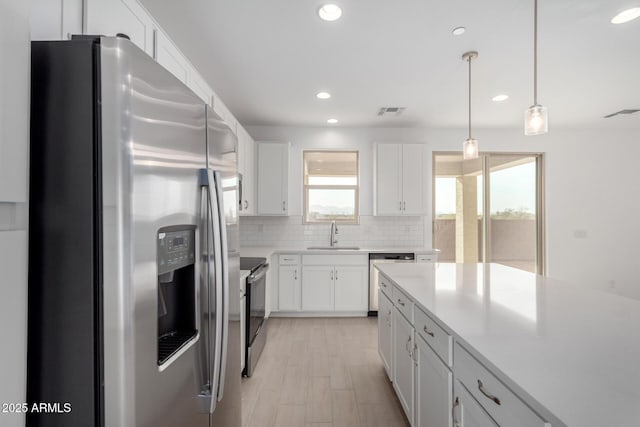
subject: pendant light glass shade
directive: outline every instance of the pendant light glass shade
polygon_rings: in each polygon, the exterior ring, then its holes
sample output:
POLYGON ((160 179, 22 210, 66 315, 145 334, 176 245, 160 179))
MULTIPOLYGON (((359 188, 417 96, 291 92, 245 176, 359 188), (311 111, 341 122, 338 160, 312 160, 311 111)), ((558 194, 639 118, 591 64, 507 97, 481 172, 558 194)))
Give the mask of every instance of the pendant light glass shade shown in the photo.
POLYGON ((548 115, 546 107, 539 105, 533 105, 526 110, 524 114, 524 125, 525 127, 524 132, 526 136, 531 136, 544 134, 548 132, 548 115))
POLYGON ((465 160, 474 159, 478 158, 479 154, 478 149, 478 142, 476 139, 468 138, 463 142, 463 159, 465 160))

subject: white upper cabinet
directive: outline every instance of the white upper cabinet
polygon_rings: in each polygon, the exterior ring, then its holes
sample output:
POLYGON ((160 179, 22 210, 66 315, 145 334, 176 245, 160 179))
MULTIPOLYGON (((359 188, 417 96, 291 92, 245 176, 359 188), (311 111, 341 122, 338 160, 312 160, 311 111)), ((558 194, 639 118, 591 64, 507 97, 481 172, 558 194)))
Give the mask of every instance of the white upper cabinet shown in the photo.
POLYGON ((163 31, 156 31, 156 47, 154 55, 157 62, 169 71, 181 81, 186 84, 189 82, 190 63, 187 59, 167 36, 163 31))
POLYGON ((403 204, 402 215, 421 215, 425 214, 425 170, 424 166, 425 162, 425 153, 424 146, 420 144, 402 144, 402 164, 401 168, 402 176, 402 192, 403 204))
POLYGON ((240 203, 240 215, 248 216, 257 214, 256 191, 256 166, 255 157, 256 145, 254 140, 242 126, 238 125, 237 129, 239 162, 238 165, 239 172, 242 176, 242 191, 240 203))
POLYGON ((85 18, 85 34, 97 35, 114 36, 119 33, 127 34, 130 40, 152 57, 154 53, 154 31, 156 27, 154 20, 142 6, 135 0, 86 0, 84 12, 85 18))
POLYGON ((286 142, 258 142, 258 173, 257 177, 258 185, 258 215, 288 215, 289 210, 288 189, 288 172, 289 152, 290 144, 286 142))
POLYGON ((398 144, 378 143, 375 150, 374 181, 374 215, 394 215, 412 215, 416 216, 424 215, 426 211, 425 196, 425 150, 422 144, 398 144))

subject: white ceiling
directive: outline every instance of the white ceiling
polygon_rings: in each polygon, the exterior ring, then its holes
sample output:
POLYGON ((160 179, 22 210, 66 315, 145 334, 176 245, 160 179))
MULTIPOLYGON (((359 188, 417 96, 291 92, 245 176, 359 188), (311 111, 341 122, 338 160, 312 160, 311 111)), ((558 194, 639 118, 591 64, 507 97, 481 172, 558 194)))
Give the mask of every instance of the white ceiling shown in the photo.
MULTIPOLYGON (((533 0, 334 0, 344 9, 341 20, 324 23, 315 13, 322 0, 141 0, 244 125, 273 125, 322 126, 330 116, 340 120, 339 126, 401 126, 466 127, 467 113, 467 64, 460 57, 467 50, 479 50, 479 58, 473 62, 473 122, 476 127, 522 127, 523 112, 533 101, 533 0), (377 117, 379 107, 407 107, 402 117, 377 117), (491 97, 502 92, 511 96, 505 103, 493 103, 491 97), (326 101, 316 100, 315 92, 326 90, 334 96, 326 101), (452 36, 452 28, 465 25, 467 32, 461 36, 452 36)), ((621 10, 640 5, 640 0, 539 0, 539 102, 549 108, 550 127, 608 127, 640 129, 640 113, 603 120, 604 115, 623 109, 640 108, 640 19, 621 25, 610 24, 610 19, 621 10)))

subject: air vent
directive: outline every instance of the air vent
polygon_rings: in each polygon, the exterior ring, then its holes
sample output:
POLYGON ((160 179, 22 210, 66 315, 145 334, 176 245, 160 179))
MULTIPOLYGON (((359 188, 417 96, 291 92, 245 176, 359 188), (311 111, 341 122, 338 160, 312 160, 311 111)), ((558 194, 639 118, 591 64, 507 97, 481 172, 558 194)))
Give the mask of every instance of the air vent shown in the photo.
POLYGON ((392 117, 399 116, 403 113, 406 108, 407 107, 384 107, 380 108, 377 115, 379 116, 388 117, 392 117))
POLYGON ((604 116, 604 118, 610 118, 615 116, 624 114, 626 115, 635 113, 640 111, 640 109, 626 109, 604 116))

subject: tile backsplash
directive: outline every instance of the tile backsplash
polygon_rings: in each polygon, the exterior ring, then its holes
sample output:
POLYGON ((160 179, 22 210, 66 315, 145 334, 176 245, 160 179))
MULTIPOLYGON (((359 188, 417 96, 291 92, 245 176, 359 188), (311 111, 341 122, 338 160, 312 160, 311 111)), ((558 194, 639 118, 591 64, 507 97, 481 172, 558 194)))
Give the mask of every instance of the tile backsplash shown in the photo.
MULTIPOLYGON (((284 217, 240 217, 240 245, 246 247, 263 246, 289 248, 305 248, 311 246, 328 246, 330 238, 330 224, 303 224, 301 215, 284 217)), ((414 247, 424 247, 423 217, 396 217, 360 216, 360 224, 354 225, 339 225, 338 246, 358 246, 368 248, 414 247)))

